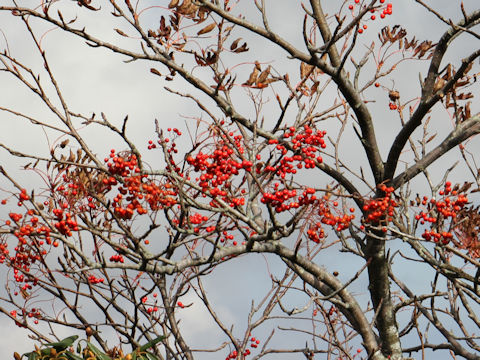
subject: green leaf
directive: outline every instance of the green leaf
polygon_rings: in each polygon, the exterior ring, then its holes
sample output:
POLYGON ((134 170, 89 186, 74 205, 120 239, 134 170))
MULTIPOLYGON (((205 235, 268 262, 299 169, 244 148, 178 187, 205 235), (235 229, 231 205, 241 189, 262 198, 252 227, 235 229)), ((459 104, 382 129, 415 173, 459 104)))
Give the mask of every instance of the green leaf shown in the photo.
POLYGON ((71 360, 85 360, 81 357, 79 357, 79 356, 69 352, 67 353, 64 354, 64 355, 71 360))
POLYGON ((59 342, 45 344, 47 346, 55 348, 55 350, 60 351, 62 351, 66 349, 72 345, 78 338, 78 335, 74 335, 64 339, 59 342))
POLYGON ((143 352, 138 355, 137 356, 136 352, 132 353, 132 360, 136 360, 134 359, 141 360, 159 360, 159 358, 151 352, 146 351, 144 352, 143 352))
POLYGON ((42 358, 47 355, 50 355, 51 349, 47 348, 49 349, 41 349, 40 351, 40 355, 37 351, 33 351, 28 353, 24 353, 22 356, 22 358, 27 355, 27 359, 30 360, 37 360, 38 358, 42 358))
POLYGON ((104 353, 102 352, 92 344, 89 342, 87 342, 87 347, 95 354, 98 359, 99 360, 111 360, 111 358, 104 353))
POLYGON ((82 350, 82 348, 80 342, 78 342, 77 345, 76 350, 78 354, 80 354, 82 350))
POLYGON ((154 353, 146 352, 144 356, 143 354, 143 358, 146 360, 159 360, 159 359, 156 355, 152 354, 154 353))
MULTIPOLYGON (((31 353, 25 354, 24 355, 28 355, 28 360, 37 360, 38 356, 38 354, 34 352, 29 352, 31 353)), ((23 357, 23 355, 21 356, 23 357)))
POLYGON ((145 344, 138 349, 140 350, 138 351, 143 352, 150 348, 154 346, 159 342, 165 339, 165 336, 159 336, 159 337, 153 340, 152 340, 146 344, 145 344))

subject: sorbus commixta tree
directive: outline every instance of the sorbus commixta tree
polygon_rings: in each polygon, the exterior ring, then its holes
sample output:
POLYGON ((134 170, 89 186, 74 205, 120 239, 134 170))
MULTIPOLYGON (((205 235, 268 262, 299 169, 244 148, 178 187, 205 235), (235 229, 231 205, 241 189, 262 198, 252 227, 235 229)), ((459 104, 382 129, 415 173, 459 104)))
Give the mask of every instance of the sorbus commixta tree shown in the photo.
MULTIPOLYGON (((480 116, 472 99, 477 91, 480 11, 476 2, 455 4, 455 14, 434 2, 370 0, 322 1, 149 0, 41 0, 0 5, 2 24, 1 80, 8 86, 18 84, 27 100, 11 103, 9 95, 0 100, 3 130, 1 180, 0 261, 6 277, 0 311, 43 343, 59 340, 58 332, 89 330, 87 336, 112 357, 121 357, 146 343, 157 344, 153 351, 159 359, 254 359, 286 356, 346 359, 398 359, 444 352, 447 356, 478 359, 480 242, 478 147, 480 116), (104 103, 115 102, 123 119, 90 108, 69 90, 69 76, 89 76, 90 59, 70 65, 59 48, 66 45, 81 58, 83 50, 100 58, 110 55, 138 77, 156 81, 159 87, 144 91, 157 93, 159 104, 138 104, 163 111, 170 104, 162 97, 176 95, 184 105, 176 119, 158 114, 159 120, 148 119, 149 127, 139 132, 139 118, 124 112, 125 103, 115 94, 105 94, 104 103), (407 8, 422 14, 425 22, 438 24, 434 31, 415 34, 401 25, 407 8), (208 344, 197 342, 185 320, 200 313, 209 315, 208 344), (224 312, 246 296, 254 300, 246 314, 231 310, 236 319, 224 312), (264 272, 248 272, 258 264, 258 254, 264 255, 264 272), (231 285, 243 276, 250 276, 247 288, 231 285), (28 130, 16 131, 18 122, 29 123, 28 130), (33 135, 35 150, 25 142, 33 135), (262 278, 272 286, 257 286, 262 278), (241 264, 244 270, 235 272, 235 264, 241 264)), ((89 90, 82 90, 86 99, 97 80, 92 77, 89 90)))

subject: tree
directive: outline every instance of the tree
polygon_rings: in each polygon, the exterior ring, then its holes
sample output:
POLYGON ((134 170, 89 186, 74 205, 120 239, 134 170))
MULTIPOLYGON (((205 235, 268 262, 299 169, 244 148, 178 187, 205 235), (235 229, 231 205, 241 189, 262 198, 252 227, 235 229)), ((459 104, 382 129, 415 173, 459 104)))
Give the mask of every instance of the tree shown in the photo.
POLYGON ((443 33, 417 39, 391 20, 393 6, 383 0, 328 2, 313 0, 287 5, 301 15, 297 34, 276 32, 270 14, 279 3, 199 0, 160 2, 43 0, 39 3, 2 5, 0 9, 13 28, 21 24, 36 52, 37 63, 10 50, 8 27, 1 59, 2 78, 15 81, 37 97, 48 110, 49 116, 31 114, 28 108, 0 107, 4 120, 26 122, 49 139, 47 155, 5 141, 0 144, 8 158, 21 160, 28 175, 33 173, 45 184, 33 186, 12 167, 2 166, 3 205, 9 215, 1 224, 0 261, 9 272, 0 310, 19 326, 28 328, 39 341, 50 342, 61 339, 56 334, 62 326, 75 330, 87 330, 101 349, 111 355, 165 336, 155 351, 161 359, 197 359, 205 355, 231 359, 258 358, 295 353, 312 360, 328 352, 329 358, 402 359, 411 355, 422 356, 433 350, 469 359, 478 359, 479 260, 480 208, 474 204, 480 173, 475 161, 475 137, 480 131, 480 118, 473 103, 480 50, 473 47, 460 60, 451 49, 458 43, 479 41, 480 10, 458 6, 455 22, 440 8, 415 0, 416 8, 432 21, 440 21, 443 33), (155 120, 153 135, 138 142, 131 139, 132 120, 114 121, 108 115, 74 110, 55 69, 53 34, 83 41, 104 57, 106 49, 131 65, 148 64, 144 77, 156 78, 166 92, 196 106, 196 117, 169 121, 155 120), (250 267, 257 254, 264 254, 273 271, 265 274, 272 286, 249 295, 256 298, 241 324, 233 324, 224 315, 206 285, 211 277, 222 276, 232 263, 250 267), (201 348, 184 334, 188 330, 180 320, 189 308, 204 308, 216 326, 215 347, 201 348), (110 150, 85 134, 88 129, 105 133, 120 145, 110 150), (463 181, 454 184, 450 179, 457 164, 437 160, 451 153, 460 158, 463 181), (361 279, 368 281, 368 297, 353 290, 361 279), (420 287, 407 268, 420 272, 426 279, 420 287), (112 330, 120 344, 115 349, 107 339, 112 330), (99 32, 97 26, 111 26, 112 33, 99 32), (327 257, 338 264, 329 269, 327 257), (187 295, 197 300, 186 303, 187 295))

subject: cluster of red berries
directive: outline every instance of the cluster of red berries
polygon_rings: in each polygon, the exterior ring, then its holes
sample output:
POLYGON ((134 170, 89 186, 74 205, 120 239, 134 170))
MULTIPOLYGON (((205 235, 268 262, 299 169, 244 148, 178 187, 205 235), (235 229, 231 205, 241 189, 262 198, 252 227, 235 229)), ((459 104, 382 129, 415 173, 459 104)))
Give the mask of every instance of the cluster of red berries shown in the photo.
MULTIPOLYGON (((169 148, 167 152, 170 153, 172 152, 177 154, 178 150, 176 147, 176 143, 172 141, 172 145, 169 148)), ((175 128, 168 128, 167 131, 170 132, 174 131, 173 132, 177 137, 182 135, 182 133, 179 129, 175 128)), ((149 140, 148 143, 148 150, 154 149, 158 146, 152 141, 154 140, 149 140)), ((157 140, 158 144, 162 145, 164 143, 169 143, 171 139, 167 138, 157 140)))
MULTIPOLYGON (((38 325, 38 319, 41 319, 42 317, 40 310, 40 309, 35 308, 31 308, 29 311, 25 309, 20 309, 20 314, 15 310, 10 311, 10 315, 15 318, 15 317, 20 316, 20 317, 35 318, 34 323, 38 325)), ((20 327, 26 327, 25 324, 19 323, 21 322, 16 321, 16 325, 20 327)))
MULTIPOLYGON (((157 299, 156 301, 157 295, 157 293, 153 293, 154 303, 149 306, 148 306, 146 310, 148 314, 151 314, 159 311, 159 309, 157 305, 157 299)), ((148 300, 147 296, 143 296, 141 300, 143 304, 146 304, 148 300)))
MULTIPOLYGON (((327 196, 324 197, 325 202, 321 203, 320 204, 318 212, 318 215, 321 216, 321 222, 334 228, 338 231, 342 231, 349 227, 351 221, 356 217, 352 214, 350 215, 344 214, 340 214, 334 215, 331 211, 330 206, 327 206, 327 196)), ((338 203, 339 202, 335 201, 332 203, 334 207, 338 207, 338 203)), ((350 208, 349 212, 353 213, 355 209, 350 208)))
POLYGON ((148 212, 140 202, 146 201, 151 210, 155 211, 175 205, 177 193, 170 183, 158 184, 145 174, 141 175, 136 155, 129 152, 116 153, 113 148, 104 160, 108 168, 108 174, 99 173, 86 175, 85 173, 79 173, 78 169, 71 170, 67 168, 63 177, 63 183, 51 192, 61 195, 70 206, 76 208, 80 211, 85 211, 88 208, 93 210, 97 209, 93 194, 97 197, 106 195, 114 186, 118 186, 118 194, 113 198, 114 212, 120 219, 130 220, 136 212, 141 215, 148 212), (78 201, 82 202, 87 200, 87 208, 82 203, 78 204, 78 201))
MULTIPOLYGON (((73 216, 70 212, 64 213, 63 209, 53 209, 53 214, 55 215, 57 222, 54 223, 54 226, 61 234, 69 237, 72 236, 72 231, 77 231, 79 230, 77 222, 72 218, 73 216)), ((68 204, 63 204, 66 205, 68 208, 68 204)))
MULTIPOLYGON (((392 221, 395 210, 399 205, 393 198, 394 187, 388 187, 383 184, 378 187, 385 195, 380 198, 376 198, 366 201, 362 208, 364 216, 363 217, 362 222, 371 224, 377 226, 381 224, 385 226, 385 225, 392 221)), ((384 226, 381 230, 386 231, 384 226)), ((363 224, 361 228, 363 229, 363 224)))
POLYGON ((27 196, 26 189, 21 189, 21 191, 19 195, 19 201, 18 205, 21 206, 23 202, 29 200, 30 198, 28 194, 27 196))
MULTIPOLYGON (((183 172, 182 174, 181 169, 177 164, 172 154, 178 153, 178 147, 177 149, 176 139, 182 135, 182 132, 176 128, 167 128, 169 133, 173 132, 171 138, 163 137, 162 133, 159 134, 157 142, 163 149, 164 153, 167 157, 167 171, 171 171, 175 172, 179 176, 183 177, 183 172)), ((148 150, 155 149, 157 146, 152 140, 148 140, 148 150)))
MULTIPOLYGON (((14 213, 13 212, 9 213, 10 220, 11 219, 16 223, 17 223, 22 219, 23 215, 18 213, 14 213)), ((8 223, 7 225, 9 225, 8 223)))
POLYGON ((90 275, 88 278, 88 282, 91 284, 96 284, 105 282, 103 278, 98 278, 93 275, 90 275))
POLYGON ((255 337, 251 337, 250 340, 250 347, 255 348, 257 348, 260 343, 260 340, 256 339, 255 337))
MULTIPOLYGON (((387 3, 386 6, 382 7, 378 9, 371 9, 370 12, 371 13, 370 20, 374 21, 376 18, 375 12, 379 12, 380 14, 380 18, 383 19, 388 15, 392 15, 393 11, 393 7, 392 3, 387 3)), ((351 4, 348 6, 349 10, 353 11, 356 5, 360 3, 360 0, 354 0, 354 4, 351 4)), ((368 27, 365 23, 363 26, 358 29, 358 33, 364 33, 362 32, 368 28, 368 27)), ((380 0, 380 3, 383 4, 385 3, 385 0, 380 0)))
POLYGON ((312 204, 317 200, 316 196, 314 195, 316 191, 312 188, 308 188, 303 191, 302 195, 297 198, 297 191, 294 189, 291 190, 287 189, 279 189, 280 184, 278 182, 274 184, 274 188, 272 192, 264 192, 262 197, 261 202, 265 204, 270 204, 274 208, 277 213, 279 213, 293 209, 298 208, 305 205, 312 204), (296 199, 296 201, 287 202, 291 199, 296 199))
MULTIPOLYGON (((310 225, 307 231, 307 235, 309 239, 319 244, 324 237, 325 239, 325 232, 322 225, 327 225, 331 227, 337 231, 342 231, 348 228, 350 224, 355 217, 354 214, 349 215, 342 213, 338 210, 336 215, 332 213, 329 203, 329 199, 328 196, 324 196, 322 201, 318 201, 318 209, 317 214, 320 218, 320 220, 310 225)), ((338 205, 338 202, 333 200, 332 204, 335 209, 338 205)), ((355 208, 350 208, 350 212, 353 213, 355 208)))
MULTIPOLYGON (((11 256, 8 248, 7 243, 0 244, 0 263, 7 261, 9 265, 13 268, 15 282, 20 286, 21 291, 29 290, 38 283, 38 279, 30 273, 31 266, 42 259, 48 252, 43 247, 45 240, 49 246, 52 242, 50 236, 51 228, 45 225, 39 224, 39 219, 35 214, 34 210, 31 209, 26 212, 26 217, 19 213, 9 212, 10 220, 5 221, 5 225, 11 228, 11 232, 18 242, 14 249, 15 253, 11 256)), ((26 193, 23 189, 19 194, 19 198, 26 193)), ((54 240, 53 244, 58 246, 58 242, 54 240)), ((28 200, 24 195, 22 201, 28 200)), ((3 205, 7 203, 2 201, 3 205)), ((23 207, 23 204, 18 205, 23 207)))
MULTIPOLYGON (((287 139, 291 138, 292 148, 295 154, 291 156, 285 156, 288 152, 287 147, 279 143, 278 139, 269 139, 268 144, 277 144, 275 149, 280 152, 281 157, 277 166, 266 165, 263 171, 274 172, 284 180, 286 174, 296 174, 298 168, 312 169, 316 167, 316 162, 322 163, 323 159, 320 155, 321 150, 326 148, 324 137, 327 131, 320 131, 312 129, 308 124, 303 127, 301 132, 296 133, 297 129, 293 127, 288 128, 284 133, 283 138, 287 139)), ((257 167, 257 174, 263 170, 257 167)))
MULTIPOLYGON (((219 241, 223 243, 229 241, 227 240, 232 240, 234 239, 234 235, 230 234, 226 231, 223 231, 223 237, 219 241)), ((234 242, 232 243, 234 246, 238 244, 237 243, 236 241, 232 241, 234 242)))
POLYGON ((119 254, 115 254, 110 257, 110 261, 113 262, 117 262, 124 263, 124 258, 123 256, 119 254))
MULTIPOLYGON (((139 214, 144 214, 148 211, 141 205, 144 201, 151 209, 156 210, 176 204, 176 193, 169 183, 162 185, 157 185, 153 180, 147 181, 145 174, 140 176, 136 156, 130 153, 116 154, 115 150, 111 150, 110 155, 105 160, 108 166, 109 174, 79 174, 78 170, 68 167, 60 170, 64 174, 59 178, 64 181, 59 185, 52 185, 51 190, 52 197, 39 206, 47 206, 52 218, 45 223, 41 222, 34 209, 27 210, 25 214, 14 212, 9 213, 9 220, 5 220, 5 225, 11 228, 11 233, 19 240, 14 252, 11 256, 6 242, 0 245, 0 262, 8 261, 10 266, 14 269, 14 278, 22 290, 30 290, 37 282, 36 276, 30 274, 31 266, 47 255, 48 249, 44 248, 45 243, 54 247, 59 246, 59 241, 52 240, 51 233, 55 232, 60 235, 69 237, 80 229, 76 219, 77 212, 96 209, 97 205, 89 194, 94 191, 96 196, 103 196, 111 190, 113 186, 118 186, 118 194, 114 199, 114 212, 123 219, 130 219, 134 210, 139 214), (85 199, 88 203, 88 207, 83 206, 85 199), (128 203, 123 207, 122 202, 128 203)), ((21 189, 17 196, 18 200, 18 206, 23 206, 30 198, 25 189, 21 189)), ((96 284, 103 282, 103 279, 90 275, 88 279, 89 283, 96 284)), ((115 254, 110 260, 116 262, 123 262, 123 257, 115 254)), ((7 200, 3 199, 0 203, 7 204, 7 200)))
MULTIPOLYGON (((157 293, 154 293, 153 296, 155 300, 154 299, 154 303, 149 306, 148 307, 146 310, 148 314, 151 314, 159 311, 159 309, 157 305, 157 299, 156 301, 157 295, 157 293)), ((148 300, 148 299, 145 295, 141 300, 143 304, 146 304, 148 300)))
MULTIPOLYGON (((224 137, 215 144, 215 149, 210 153, 206 154, 201 151, 194 156, 191 155, 186 158, 186 162, 191 166, 195 172, 201 173, 195 180, 201 188, 203 193, 209 195, 213 199, 219 197, 231 207, 237 207, 246 204, 243 195, 245 191, 241 191, 236 196, 232 190, 232 185, 231 181, 233 177, 239 175, 241 171, 251 172, 253 164, 251 161, 239 157, 244 151, 241 144, 242 136, 240 135, 233 136, 233 133, 228 134, 233 138, 233 144, 224 137)), ((213 200, 212 205, 216 205, 213 200)))
POLYGON ((158 311, 158 307, 156 306, 152 306, 154 307, 149 307, 147 308, 147 312, 150 314, 154 312, 157 312, 158 311))
POLYGON ((415 215, 415 220, 419 221, 422 226, 427 223, 431 224, 429 229, 425 229, 422 236, 425 240, 437 242, 441 241, 442 244, 447 245, 453 238, 453 234, 449 231, 441 231, 445 226, 446 221, 455 219, 458 212, 464 208, 468 203, 468 197, 464 194, 458 194, 456 190, 452 190, 451 183, 449 180, 445 184, 443 189, 439 191, 440 199, 429 199, 425 195, 421 201, 422 205, 427 207, 426 211, 422 211, 415 215))
MULTIPOLYGON (((252 337, 249 339, 250 343, 250 347, 253 348, 257 348, 260 343, 260 340, 259 340, 254 337, 252 337)), ((234 350, 224 359, 227 360, 232 360, 237 358, 238 354, 239 353, 235 350, 234 350)), ((244 352, 243 355, 243 356, 247 356, 251 354, 251 350, 247 348, 244 352)))
POLYGON ((307 231, 307 235, 310 240, 316 243, 320 243, 322 239, 326 238, 325 237, 325 233, 321 223, 316 223, 314 224, 309 226, 309 228, 307 231))
MULTIPOLYGON (((208 217, 204 215, 202 216, 201 214, 197 213, 196 214, 189 216, 189 220, 192 225, 200 225, 205 222, 208 221, 208 217)), ((196 226, 195 228, 194 226, 194 232, 197 233, 200 231, 200 228, 196 226)))
POLYGON ((118 193, 113 200, 115 214, 122 219, 131 219, 136 211, 140 215, 146 214, 147 210, 141 205, 141 200, 145 200, 153 211, 171 207, 177 203, 177 192, 173 190, 173 186, 168 182, 162 185, 156 184, 153 180, 147 181, 148 175, 144 174, 141 176, 136 155, 129 153, 116 155, 112 148, 109 158, 104 159, 109 169, 109 173, 113 175, 106 179, 106 184, 110 186, 117 185, 117 180, 112 176, 116 175, 122 177, 122 182, 118 188, 118 193))

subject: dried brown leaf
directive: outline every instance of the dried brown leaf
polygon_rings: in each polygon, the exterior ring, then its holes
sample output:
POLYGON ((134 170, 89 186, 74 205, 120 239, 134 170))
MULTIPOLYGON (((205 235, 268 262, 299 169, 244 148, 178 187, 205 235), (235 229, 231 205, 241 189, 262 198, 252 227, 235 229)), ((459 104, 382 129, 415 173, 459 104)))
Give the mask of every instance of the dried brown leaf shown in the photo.
POLYGON ((176 7, 178 5, 179 1, 180 0, 171 0, 168 6, 168 8, 171 8, 169 9, 176 7))
POLYGON ((256 85, 265 83, 270 73, 271 66, 270 65, 262 72, 261 72, 256 81, 256 85))
POLYGON ((248 80, 243 84, 246 85, 253 85, 257 80, 258 75, 259 71, 257 67, 255 67, 249 76, 248 80))
POLYGON ((124 32, 121 30, 117 28, 113 29, 119 34, 122 36, 127 37, 129 36, 124 32))
POLYGON ((250 49, 247 47, 247 43, 245 42, 242 46, 234 50, 235 53, 239 53, 248 51, 250 49))
POLYGON ((152 73, 159 76, 163 76, 162 75, 157 69, 153 68, 151 68, 150 71, 152 73))
POLYGON ((435 134, 431 136, 427 139, 425 143, 429 143, 430 142, 435 138, 437 134, 435 132, 435 134))
POLYGON ((234 40, 230 46, 230 50, 232 50, 232 51, 236 49, 238 45, 238 44, 242 38, 237 38, 239 39, 234 40))
POLYGON ((314 66, 303 62, 301 62, 300 65, 300 77, 302 80, 311 74, 313 71, 314 66))
POLYGON ((203 28, 199 31, 198 30, 197 35, 202 35, 211 32, 216 26, 216 24, 214 23, 212 23, 203 28))
POLYGON ((398 91, 394 90, 391 90, 388 95, 391 101, 393 102, 399 99, 400 95, 398 91))

